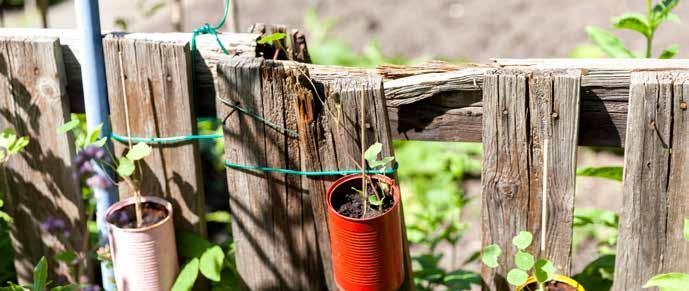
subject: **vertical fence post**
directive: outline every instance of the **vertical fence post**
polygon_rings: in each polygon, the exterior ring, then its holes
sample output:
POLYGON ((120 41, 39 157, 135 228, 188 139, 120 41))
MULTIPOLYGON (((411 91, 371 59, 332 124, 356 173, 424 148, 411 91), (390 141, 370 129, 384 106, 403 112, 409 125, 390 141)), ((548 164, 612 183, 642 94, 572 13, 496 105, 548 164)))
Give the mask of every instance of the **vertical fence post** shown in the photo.
MULTIPOLYGON (((121 136, 127 136, 126 116, 123 98, 127 98, 129 122, 132 137, 162 138, 195 135, 197 131, 195 103, 191 90, 191 75, 192 69, 188 40, 172 39, 163 35, 127 34, 111 34, 104 38, 104 48, 110 109, 114 132, 121 136)), ((152 145, 154 151, 140 163, 141 180, 146 182, 140 185, 142 195, 147 195, 163 197, 172 203, 174 210, 173 217, 176 229, 192 232, 202 236, 206 236, 205 209, 205 201, 199 149, 199 144, 193 140, 169 144, 161 143, 152 145)), ((134 194, 127 185, 120 185, 120 197, 128 197, 134 194)), ((114 142, 115 153, 120 155, 125 149, 127 142, 114 142)))
POLYGON ((558 273, 568 275, 570 271, 572 230, 579 109, 580 71, 495 70, 487 73, 484 79, 483 104, 483 138, 484 154, 482 184, 482 213, 483 245, 496 244, 504 250, 497 269, 491 269, 484 266, 481 272, 485 290, 510 290, 506 277, 509 270, 515 266, 513 257, 517 249, 512 244, 512 238, 521 231, 530 231, 535 237, 528 251, 538 258, 550 259, 558 269, 558 273), (546 246, 544 255, 540 253, 542 223, 541 219, 542 183, 544 167, 548 167, 549 175, 547 199, 546 246), (546 136, 550 136, 548 165, 543 164, 543 141, 546 136))
MULTIPOLYGON (((81 68, 84 102, 87 124, 87 128, 91 131, 102 123, 101 137, 108 137, 111 132, 106 86, 105 73, 98 1, 94 0, 75 0, 75 7, 78 16, 77 21, 81 32, 82 46, 81 68)), ((98 247, 108 246, 108 226, 105 220, 105 214, 107 210, 117 199, 117 190, 114 186, 107 189, 92 188, 96 202, 96 220, 99 236, 98 247)), ((112 263, 104 261, 100 264, 104 291, 116 290, 112 263)), ((95 162, 94 167, 100 171, 106 171, 111 174, 107 169, 101 169, 95 162)), ((113 148, 109 140, 104 147, 113 148)))
POLYGON ((57 134, 56 129, 69 119, 69 100, 65 87, 65 73, 59 41, 55 38, 31 38, 0 39, 0 126, 14 128, 18 135, 30 137, 30 143, 20 155, 14 156, 3 167, 6 207, 7 211, 14 220, 10 225, 15 258, 15 267, 20 285, 32 282, 34 266, 43 255, 48 259, 50 280, 66 279, 77 280, 64 263, 57 262, 52 258, 58 253, 65 250, 73 250, 83 255, 83 246, 87 243, 86 222, 79 183, 73 176, 72 160, 75 154, 74 142, 71 136, 57 134), (65 229, 45 229, 40 226, 48 220, 64 222, 65 229), (70 230, 69 236, 65 234, 64 230, 70 230))
POLYGON ((686 178, 689 173, 689 129, 686 103, 689 98, 688 76, 686 72, 632 72, 627 127, 627 136, 625 144, 625 163, 622 212, 620 218, 616 260, 615 273, 613 290, 641 290, 641 286, 653 276, 660 273, 673 272, 689 273, 689 261, 685 259, 689 253, 689 244, 682 238, 683 220, 689 213, 689 196, 686 190, 689 185, 686 178))

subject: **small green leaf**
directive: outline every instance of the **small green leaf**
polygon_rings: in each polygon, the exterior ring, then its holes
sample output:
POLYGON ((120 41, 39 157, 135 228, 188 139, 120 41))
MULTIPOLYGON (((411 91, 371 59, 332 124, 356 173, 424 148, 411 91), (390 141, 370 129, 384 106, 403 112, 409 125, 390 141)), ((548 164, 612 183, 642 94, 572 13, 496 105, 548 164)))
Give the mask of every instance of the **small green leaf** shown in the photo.
POLYGON ((371 204, 376 206, 380 206, 382 204, 382 200, 379 200, 377 196, 375 195, 369 195, 368 198, 368 202, 371 204))
POLYGON ((662 51, 659 57, 661 59, 670 59, 672 58, 678 53, 679 47, 677 44, 674 44, 662 51))
POLYGON ((172 291, 188 291, 192 289, 197 278, 199 270, 199 258, 194 258, 186 263, 178 275, 172 288, 172 291))
POLYGON ((689 220, 688 218, 684 218, 684 227, 683 229, 684 239, 689 242, 689 220))
POLYGON ((667 16, 674 7, 678 4, 679 0, 662 0, 657 4, 653 7, 651 14, 651 21, 653 27, 657 27, 661 22, 665 20, 667 16))
POLYGON ((642 288, 658 287, 662 291, 682 291, 687 290, 687 286, 689 286, 689 274, 677 273, 669 273, 657 275, 651 278, 642 288))
POLYGON ((176 239, 178 252, 180 257, 185 258, 200 258, 205 252, 205 251, 213 246, 210 242, 203 238, 193 233, 184 231, 176 232, 176 239))
POLYGON ((381 152, 382 148, 382 144, 380 143, 376 143, 372 145, 364 152, 364 156, 365 160, 371 163, 371 161, 376 161, 377 159, 378 154, 381 152))
POLYGON ((554 277, 556 269, 554 265, 551 261, 544 259, 539 259, 534 266, 534 274, 537 280, 541 284, 551 280, 554 277))
POLYGON ((487 246, 483 249, 482 259, 481 257, 481 259, 483 263, 487 266, 491 268, 495 268, 498 267, 498 260, 502 252, 501 248, 497 245, 496 244, 492 244, 487 246))
POLYGON ((56 260, 67 263, 67 264, 71 264, 77 257, 76 253, 72 251, 63 251, 59 253, 53 258, 56 260))
POLYGON ((621 40, 607 31, 593 26, 587 26, 586 30, 591 41, 598 46, 607 54, 611 57, 616 58, 635 58, 635 55, 625 47, 621 40))
POLYGON ((219 210, 219 211, 210 212, 205 214, 205 218, 207 222, 227 223, 231 223, 232 220, 231 215, 228 211, 219 210))
POLYGON ((91 131, 90 130, 86 139, 87 145, 90 145, 96 142, 99 138, 101 130, 102 130, 103 125, 102 123, 98 125, 91 131))
POLYGON ((379 160, 368 161, 370 167, 373 168, 378 168, 387 164, 393 161, 394 159, 394 157, 386 157, 379 161, 379 160))
POLYGON ((274 41, 283 39, 287 36, 286 35, 285 33, 276 32, 272 34, 271 35, 265 36, 260 39, 255 43, 259 44, 263 44, 274 41))
POLYGON ((11 282, 6 282, 10 285, 6 287, 0 287, 0 291, 24 291, 27 290, 23 287, 19 285, 15 284, 11 282))
POLYGON ((107 137, 103 137, 99 139, 92 143, 92 145, 99 147, 103 147, 107 141, 108 139, 107 137))
POLYGON ((639 32, 645 36, 649 36, 651 33, 651 29, 648 22, 647 23, 646 17, 638 13, 626 13, 621 16, 613 18, 613 27, 619 29, 627 29, 639 32))
POLYGON ((29 143, 29 138, 27 137, 20 137, 7 149, 9 154, 15 154, 19 152, 26 147, 29 143))
POLYGON ((80 122, 78 118, 72 118, 72 119, 61 126, 57 129, 57 131, 59 134, 63 134, 67 132, 71 131, 76 128, 79 124, 80 122))
POLYGON ((524 271, 519 269, 513 269, 507 273, 507 280, 511 285, 518 286, 525 284, 527 281, 529 276, 527 275, 529 274, 524 271))
POLYGON ((119 159, 119 164, 117 168, 117 173, 122 176, 124 177, 128 177, 132 175, 135 169, 135 166, 133 162, 127 158, 123 157, 119 159))
POLYGON ((576 172, 576 176, 581 176, 602 178, 618 181, 622 181, 623 177, 623 167, 616 167, 610 166, 608 167, 590 167, 578 168, 576 172))
POLYGON ((32 291, 43 291, 46 287, 48 266, 45 257, 41 257, 39 262, 34 269, 32 291))
POLYGON ((0 211, 0 220, 3 220, 8 223, 12 223, 13 221, 12 217, 10 215, 3 211, 0 211))
POLYGON ((135 145, 130 149, 126 155, 126 158, 130 159, 132 161, 136 161, 142 159, 147 156, 151 154, 152 150, 152 148, 148 145, 146 143, 140 142, 135 145))
POLYGON ((533 237, 531 233, 526 231, 520 231, 518 235, 513 238, 512 242, 517 248, 521 250, 525 250, 532 243, 533 239, 533 237))
POLYGON ((534 257, 530 254, 522 251, 518 251, 515 255, 515 263, 519 269, 526 271, 530 270, 534 265, 535 261, 534 257))
POLYGON ((200 270, 203 275, 210 280, 215 282, 219 282, 221 278, 221 272, 225 255, 223 251, 220 246, 213 246, 205 251, 202 256, 200 260, 200 270))

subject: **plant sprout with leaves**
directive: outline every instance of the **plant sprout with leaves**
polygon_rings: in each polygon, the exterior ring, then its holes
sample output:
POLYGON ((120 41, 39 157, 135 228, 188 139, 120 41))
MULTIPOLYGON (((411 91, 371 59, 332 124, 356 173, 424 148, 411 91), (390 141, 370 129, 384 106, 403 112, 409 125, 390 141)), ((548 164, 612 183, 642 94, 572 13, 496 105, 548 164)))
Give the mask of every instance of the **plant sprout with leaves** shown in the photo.
MULTIPOLYGON (((375 206, 380 210, 382 210, 383 204, 387 196, 386 194, 390 188, 385 182, 379 181, 378 183, 374 183, 370 176, 365 174, 365 168, 360 165, 363 174, 362 189, 358 189, 353 187, 351 189, 360 194, 363 204, 363 212, 362 216, 364 218, 369 204, 375 206), (367 186, 370 186, 374 194, 370 196, 367 192, 367 186)), ((382 150, 382 143, 376 143, 369 146, 363 154, 363 157, 370 169, 378 171, 382 173, 386 170, 389 164, 394 161, 394 157, 385 157, 379 160, 378 156, 382 150)))
POLYGON ((130 148, 124 156, 117 158, 105 145, 107 141, 107 137, 99 138, 100 132, 102 128, 102 124, 98 126, 93 130, 86 132, 82 131, 79 127, 80 121, 78 117, 72 114, 72 119, 68 122, 58 128, 58 133, 65 133, 70 132, 75 135, 78 154, 75 160, 75 165, 78 169, 78 173, 83 177, 89 177, 85 180, 89 186, 99 188, 107 188, 118 183, 109 175, 101 170, 102 169, 110 169, 117 173, 130 187, 134 192, 136 199, 135 207, 137 227, 141 227, 143 221, 142 216, 140 192, 136 182, 132 177, 136 168, 135 163, 141 160, 151 154, 152 150, 150 146, 144 143, 138 143, 130 148), (99 168, 93 167, 93 162, 101 167, 99 168))
MULTIPOLYGON (((662 0, 653 6, 651 0, 647 0, 646 3, 647 10, 645 15, 638 13, 627 13, 612 19, 613 28, 620 29, 628 29, 642 34, 646 40, 645 58, 651 58, 653 53, 653 42, 655 34, 659 26, 665 22, 669 21, 679 23, 680 21, 679 17, 671 12, 679 2, 679 0, 662 0)), ((593 26, 588 26, 586 29, 590 39, 594 43, 609 56, 615 58, 637 58, 638 56, 625 46, 621 40, 611 33, 603 29, 593 26)), ((675 44, 663 50, 659 56, 660 59, 668 59, 673 57, 678 53, 679 46, 675 44)))
MULTIPOLYGON (((554 278, 556 269, 553 263, 546 259, 540 259, 536 261, 533 256, 525 251, 531 244, 533 240, 532 233, 525 231, 521 231, 518 235, 513 238, 512 243, 518 250, 514 257, 514 261, 517 267, 509 271, 507 275, 507 280, 510 285, 519 286, 525 285, 529 277, 528 272, 533 269, 533 274, 539 286, 539 290, 545 290, 545 284, 554 278)), ((482 262, 487 266, 491 268, 496 268, 499 266, 498 259, 502 254, 502 250, 498 245, 492 244, 483 249, 482 262)))
MULTIPOLYGON (((11 128, 6 128, 0 135, 0 166, 3 166, 8 160, 11 156, 20 152, 29 144, 29 137, 18 137, 15 131, 11 128)), ((10 224, 12 221, 11 217, 6 213, 0 210, 0 220, 3 220, 10 224)), ((0 209, 3 207, 4 203, 0 195, 0 209)))

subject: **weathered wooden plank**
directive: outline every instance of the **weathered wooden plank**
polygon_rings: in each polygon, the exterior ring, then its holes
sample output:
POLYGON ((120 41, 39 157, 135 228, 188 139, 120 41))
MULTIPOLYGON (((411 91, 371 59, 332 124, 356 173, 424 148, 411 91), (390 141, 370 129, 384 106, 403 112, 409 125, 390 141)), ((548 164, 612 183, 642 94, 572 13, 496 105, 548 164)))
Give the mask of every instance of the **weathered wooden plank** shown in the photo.
MULTIPOLYGON (((247 170, 228 169, 228 183, 230 194, 230 206, 233 216, 233 234, 236 242, 238 271, 250 290, 318 290, 323 288, 322 271, 309 199, 301 177, 272 172, 263 172, 247 170)), ((226 160, 242 165, 292 169, 300 169, 302 161, 298 138, 278 129, 284 128, 297 132, 297 99, 308 92, 299 84, 298 77, 303 68, 285 67, 280 63, 259 59, 235 58, 228 62, 219 64, 217 88, 225 102, 218 101, 218 117, 224 120, 226 160), (272 127, 250 115, 233 110, 226 103, 237 105, 264 118, 280 128, 272 127)))
POLYGON ((579 118, 579 105, 580 71, 540 70, 529 76, 530 137, 531 155, 529 167, 530 185, 529 211, 527 217, 529 230, 535 235, 531 251, 538 257, 546 258, 552 261, 560 274, 569 275, 571 264, 572 228, 574 205, 577 141, 579 118), (548 168, 548 185, 546 201, 546 222, 542 220, 544 166, 548 168), (546 228, 545 255, 540 248, 542 244, 541 234, 544 223, 546 228), (544 158, 544 154, 548 155, 547 166, 544 158), (545 139, 549 140, 546 151, 545 139))
POLYGON ((675 75, 672 104, 673 112, 672 146, 668 190, 668 207, 666 237, 666 243, 663 255, 664 259, 662 273, 676 272, 689 273, 689 260, 674 258, 689 258, 689 243, 685 240, 683 231, 684 219, 689 217, 689 195, 687 191, 689 187, 689 179, 685 179, 689 174, 689 116, 687 110, 687 102, 689 102, 689 75, 686 71, 675 75))
MULTIPOLYGON (((300 108, 300 129, 303 133, 301 138, 302 152, 304 158, 303 169, 308 171, 347 170, 359 168, 355 162, 359 160, 364 149, 361 149, 361 136, 360 129, 363 122, 366 128, 366 146, 378 142, 384 145, 382 153, 385 157, 392 155, 392 142, 381 79, 372 75, 360 77, 333 78, 329 75, 322 79, 317 72, 311 75, 315 81, 315 86, 319 90, 312 90, 314 94, 302 102, 300 108), (365 96, 366 120, 362 121, 360 117, 361 95, 365 96)), ((313 176, 304 178, 306 187, 311 195, 311 201, 319 237, 319 246, 328 284, 331 290, 337 290, 332 278, 331 253, 326 215, 327 211, 326 190, 336 177, 313 176)), ((409 290, 413 288, 412 273, 405 228, 402 227, 403 233, 406 280, 401 290, 409 290)))
POLYGON ((483 121, 483 143, 484 153, 482 183, 482 219, 483 245, 498 244, 503 250, 498 269, 491 269, 484 266, 481 273, 484 284, 484 290, 510 290, 505 275, 514 265, 513 259, 515 251, 511 246, 511 240, 520 231, 529 229, 526 216, 529 206, 529 159, 530 152, 528 135, 529 131, 527 88, 527 77, 524 72, 514 71, 496 71, 486 74, 484 81, 483 101, 485 117, 483 121))
MULTIPOLYGON (((2 28, 0 32, 0 36, 17 37, 52 37, 59 38, 67 75, 66 84, 66 89, 71 100, 70 105, 71 112, 84 112, 82 83, 81 82, 81 43, 80 34, 77 30, 63 29, 37 29, 15 28, 2 28)), ((195 84, 198 96, 215 96, 212 73, 218 60, 214 56, 220 55, 215 53, 222 53, 214 36, 210 35, 200 35, 196 37, 198 51, 203 52, 196 58, 194 68, 197 80, 195 84)), ((239 55, 256 56, 256 41, 259 36, 258 34, 238 33, 222 33, 217 36, 232 55, 239 55)), ((110 35, 136 39, 145 39, 163 41, 191 41, 192 33, 131 33, 113 32, 104 34, 104 38, 110 35)), ((214 110, 214 104, 212 98, 207 98, 212 100, 210 104, 201 103, 200 109, 202 113, 204 109, 214 110)))
POLYGON ((30 137, 30 143, 22 154, 12 157, 4 166, 4 191, 7 211, 14 219, 14 223, 10 224, 18 282, 25 284, 32 282, 34 266, 43 255, 49 259, 50 280, 70 278, 75 283, 78 279, 71 276, 64 264, 59 264, 52 259, 57 253, 66 249, 74 250, 83 255, 87 244, 85 217, 79 182, 73 175, 72 158, 76 155, 72 136, 56 134, 56 129, 69 119, 69 100, 65 86, 65 73, 59 41, 55 38, 46 37, 38 38, 3 38, 0 43, 0 123, 3 128, 13 127, 19 135, 30 137), (65 222, 66 229, 53 234, 41 229, 41 224, 49 219, 59 219, 65 222), (69 235, 64 235, 68 229, 69 235))
POLYGON ((514 266, 513 258, 516 250, 512 245, 512 238, 521 231, 530 231, 534 236, 534 241, 529 251, 537 257, 545 257, 554 262, 559 273, 568 274, 570 270, 571 256, 572 225, 574 205, 576 158, 579 110, 580 71, 554 70, 497 70, 486 74, 483 107, 485 111, 483 122, 484 166, 482 180, 482 199, 483 245, 498 244, 503 250, 498 269, 482 268, 484 290, 510 290, 505 277, 514 266), (545 166, 548 170, 547 211, 546 222, 542 220, 543 184, 545 166), (545 238, 545 254, 541 253, 541 233, 544 223, 546 227, 545 238), (543 157, 547 154, 547 162, 543 157))
POLYGON ((617 246, 616 269, 625 271, 615 273, 613 290, 641 290, 641 286, 654 275, 671 270, 682 272, 689 272, 689 265, 685 262, 676 262, 679 255, 686 254, 687 248, 682 240, 681 229, 688 197, 682 181, 687 174, 684 170, 687 166, 686 153, 685 114, 680 103, 684 101, 686 73, 680 75, 676 72, 632 72, 628 124, 629 129, 625 147, 625 163, 623 208, 620 217, 619 237, 617 246))
MULTIPOLYGON (((187 41, 124 38, 113 35, 104 39, 104 49, 113 132, 122 136, 143 137, 167 137, 189 135, 197 132, 193 97, 191 93, 191 63, 189 57, 189 47, 187 41), (127 130, 127 117, 131 131, 127 130)), ((193 142, 162 145, 154 145, 154 152, 140 163, 139 173, 143 174, 140 185, 142 195, 163 196, 172 203, 175 211, 175 226, 181 229, 204 235, 206 230, 204 215, 204 195, 198 144, 193 142)), ((120 196, 125 197, 133 195, 132 190, 124 183, 120 189, 120 196)), ((121 153, 129 146, 125 143, 115 142, 115 153, 121 153)))

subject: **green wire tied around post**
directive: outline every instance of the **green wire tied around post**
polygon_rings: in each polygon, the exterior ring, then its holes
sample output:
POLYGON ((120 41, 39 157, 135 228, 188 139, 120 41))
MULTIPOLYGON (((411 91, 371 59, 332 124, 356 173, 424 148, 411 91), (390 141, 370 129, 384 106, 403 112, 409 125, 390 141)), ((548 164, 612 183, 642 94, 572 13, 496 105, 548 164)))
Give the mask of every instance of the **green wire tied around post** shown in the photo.
MULTIPOLYGON (((361 170, 312 171, 305 171, 277 168, 243 165, 232 163, 226 160, 224 163, 225 167, 240 170, 245 170, 280 173, 289 175, 308 176, 330 176, 345 175, 361 173, 361 170)), ((206 135, 187 135, 172 137, 128 137, 119 135, 115 133, 111 133, 111 138, 120 142, 141 142, 151 144, 176 143, 195 140, 214 139, 223 138, 223 135, 218 134, 206 135)), ((192 67, 195 63, 196 45, 196 38, 198 35, 209 34, 213 35, 217 43, 224 53, 229 55, 228 51, 222 44, 218 36, 217 31, 220 27, 224 26, 229 10, 229 0, 226 0, 223 17, 217 25, 213 26, 207 23, 193 31, 191 42, 191 61, 192 67)), ((219 98, 224 104, 252 117, 290 137, 299 138, 299 133, 280 126, 269 121, 261 116, 235 104, 233 104, 225 99, 219 98)), ((375 174, 390 175, 395 173, 398 167, 397 162, 394 167, 383 170, 366 170, 365 173, 370 174, 375 174)), ((192 70, 192 84, 195 84, 195 77, 194 70, 192 70)))

